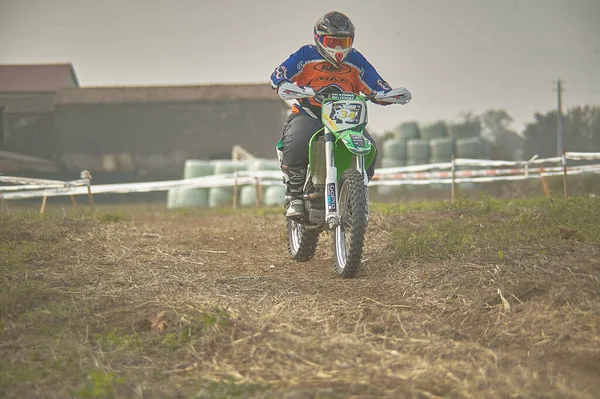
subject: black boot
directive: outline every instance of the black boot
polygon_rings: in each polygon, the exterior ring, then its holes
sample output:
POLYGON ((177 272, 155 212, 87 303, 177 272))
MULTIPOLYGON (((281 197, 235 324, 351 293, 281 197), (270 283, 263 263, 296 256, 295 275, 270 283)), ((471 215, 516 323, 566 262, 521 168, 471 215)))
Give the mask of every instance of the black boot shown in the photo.
POLYGON ((302 220, 305 215, 305 210, 303 196, 303 189, 306 177, 306 168, 292 168, 282 164, 282 169, 284 176, 284 182, 286 186, 285 199, 285 210, 284 215, 288 218, 302 220))

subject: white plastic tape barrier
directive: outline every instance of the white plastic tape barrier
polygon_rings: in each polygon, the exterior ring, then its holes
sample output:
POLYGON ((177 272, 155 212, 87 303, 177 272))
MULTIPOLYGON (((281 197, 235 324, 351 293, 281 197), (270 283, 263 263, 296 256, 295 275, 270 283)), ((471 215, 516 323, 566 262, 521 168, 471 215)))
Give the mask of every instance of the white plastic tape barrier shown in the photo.
MULTIPOLYGON (((562 167, 561 170, 550 171, 539 174, 501 176, 479 177, 458 177, 454 179, 454 183, 465 183, 469 182, 474 183, 501 181, 515 181, 551 176, 559 176, 563 175, 562 167)), ((430 179, 411 179, 389 180, 371 180, 370 185, 377 186, 386 185, 384 186, 403 185, 418 185, 441 184, 452 184, 452 178, 432 178, 430 179)), ((574 169, 568 168, 568 175, 578 175, 588 173, 600 173, 600 165, 594 165, 594 169, 590 167, 574 169)), ((485 172, 483 171, 474 171, 477 172, 485 172)))
MULTIPOLYGON (((465 177, 486 176, 515 175, 538 174, 542 172, 555 172, 563 173, 563 167, 549 167, 547 168, 530 168, 526 171, 525 169, 497 169, 475 170, 458 170, 454 172, 455 178, 465 177)), ((397 179, 408 180, 439 179, 452 178, 452 171, 405 173, 391 173, 388 171, 397 168, 390 168, 388 169, 379 169, 377 174, 372 179, 376 181, 383 180, 399 180, 397 179)), ((566 168, 569 175, 574 173, 571 171, 584 170, 594 171, 600 167, 600 165, 586 165, 584 166, 566 168)), ((547 175, 547 173, 542 174, 547 175)))
POLYGON ((65 188, 81 186, 90 186, 90 179, 83 179, 65 182, 49 180, 25 179, 20 178, 4 177, 0 176, 0 181, 22 184, 18 186, 0 186, 0 194, 4 192, 27 190, 36 190, 52 188, 65 188))
MULTIPOLYGON (((229 187, 236 184, 239 185, 254 184, 256 179, 248 177, 235 178, 230 175, 219 175, 170 181, 146 182, 113 184, 97 185, 92 185, 91 190, 93 194, 113 193, 127 193, 161 191, 167 191, 172 189, 183 188, 222 187, 229 187)), ((6 199, 23 199, 28 198, 88 194, 88 187, 64 187, 62 188, 46 188, 39 190, 30 190, 19 192, 8 192, 2 193, 4 188, 0 188, 1 195, 6 199)))
MULTIPOLYGON (((447 184, 473 182, 516 181, 541 177, 562 175, 564 171, 562 166, 537 167, 533 168, 529 165, 560 164, 567 159, 580 160, 600 160, 600 153, 583 153, 567 152, 564 157, 540 159, 533 158, 526 162, 467 159, 454 159, 454 166, 466 166, 491 167, 510 166, 514 168, 507 169, 455 170, 452 180, 452 162, 378 169, 370 184, 374 186, 447 184)), ((0 182, 14 184, 19 186, 0 186, 0 196, 5 199, 16 199, 87 194, 89 188, 93 194, 165 191, 182 188, 230 187, 236 185, 247 185, 259 183, 265 186, 282 185, 282 171, 267 171, 247 171, 179 180, 97 185, 90 185, 90 179, 82 179, 66 182, 50 180, 0 176, 0 182)), ((577 175, 587 173, 600 173, 600 164, 567 167, 567 175, 577 175)))
POLYGON ((600 160, 600 153, 594 153, 574 152, 566 152, 565 156, 566 156, 567 159, 578 160, 600 160))

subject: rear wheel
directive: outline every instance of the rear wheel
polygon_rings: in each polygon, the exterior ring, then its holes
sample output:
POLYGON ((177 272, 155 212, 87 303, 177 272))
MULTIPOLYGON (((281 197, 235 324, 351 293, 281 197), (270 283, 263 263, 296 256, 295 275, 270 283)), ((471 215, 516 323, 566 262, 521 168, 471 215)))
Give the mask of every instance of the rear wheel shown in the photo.
POLYGON ((309 261, 314 256, 318 242, 319 230, 315 229, 307 229, 302 224, 288 218, 287 220, 288 251, 292 259, 301 262, 309 261))
POLYGON ((367 212, 367 197, 362 173, 356 169, 347 169, 342 175, 340 180, 339 201, 339 209, 340 223, 333 232, 334 267, 337 274, 344 278, 351 278, 356 274, 360 266, 364 241, 364 237, 366 232, 368 216, 367 212))

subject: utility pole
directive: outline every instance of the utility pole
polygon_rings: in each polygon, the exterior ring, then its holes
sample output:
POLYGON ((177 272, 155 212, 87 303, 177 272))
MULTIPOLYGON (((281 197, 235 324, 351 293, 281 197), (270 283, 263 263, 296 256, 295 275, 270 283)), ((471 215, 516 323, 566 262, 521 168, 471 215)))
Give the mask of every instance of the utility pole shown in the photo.
POLYGON ((562 86, 563 82, 560 78, 557 81, 557 156, 561 157, 563 155, 564 145, 564 124, 562 110, 562 92, 563 88, 562 86))

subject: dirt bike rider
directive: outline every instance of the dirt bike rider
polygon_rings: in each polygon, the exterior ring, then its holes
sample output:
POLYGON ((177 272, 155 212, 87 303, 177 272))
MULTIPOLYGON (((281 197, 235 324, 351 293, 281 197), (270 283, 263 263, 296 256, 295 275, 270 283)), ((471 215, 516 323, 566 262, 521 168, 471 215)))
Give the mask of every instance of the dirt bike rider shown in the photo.
MULTIPOLYGON (((295 84, 294 90, 301 89, 309 95, 329 90, 369 94, 376 92, 389 92, 392 88, 378 73, 359 51, 352 47, 355 34, 354 25, 346 15, 340 12, 332 11, 319 18, 314 27, 314 35, 315 45, 305 45, 275 69, 270 78, 272 86, 284 100, 297 99, 288 95, 290 87, 295 84)), ((289 218, 298 218, 304 216, 303 189, 307 171, 309 142, 313 134, 323 127, 320 118, 320 103, 313 98, 301 98, 293 105, 292 110, 283 127, 282 148, 282 169, 286 186, 286 207, 285 216, 289 218)), ((372 177, 374 173, 376 158, 367 170, 368 179, 372 177)), ((375 141, 365 129, 364 136, 375 146, 375 141)), ((406 90, 406 104, 411 98, 411 94, 406 90)))

